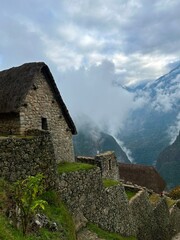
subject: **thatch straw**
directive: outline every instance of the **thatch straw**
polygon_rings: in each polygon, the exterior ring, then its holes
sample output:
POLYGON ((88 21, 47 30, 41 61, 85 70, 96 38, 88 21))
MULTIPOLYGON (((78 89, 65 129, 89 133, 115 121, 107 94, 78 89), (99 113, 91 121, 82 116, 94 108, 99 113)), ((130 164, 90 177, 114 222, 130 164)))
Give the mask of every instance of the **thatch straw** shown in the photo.
POLYGON ((166 185, 165 181, 162 178, 153 166, 148 166, 136 164, 131 164, 119 163, 119 170, 120 178, 133 183, 133 184, 137 184, 137 185, 146 187, 155 191, 156 192, 162 192, 164 189, 166 185))

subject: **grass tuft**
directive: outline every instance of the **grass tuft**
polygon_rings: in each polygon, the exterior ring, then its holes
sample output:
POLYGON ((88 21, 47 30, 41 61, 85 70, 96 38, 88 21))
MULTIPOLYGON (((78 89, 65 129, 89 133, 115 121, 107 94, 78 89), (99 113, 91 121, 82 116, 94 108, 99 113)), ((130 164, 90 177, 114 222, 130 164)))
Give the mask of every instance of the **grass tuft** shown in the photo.
POLYGON ((134 236, 130 237, 124 237, 119 235, 119 234, 107 232, 108 231, 103 230, 96 225, 91 223, 90 222, 87 226, 90 231, 95 232, 98 236, 98 237, 102 238, 106 240, 137 240, 137 238, 133 237, 134 236))
POLYGON ((64 163, 60 163, 58 166, 58 173, 60 174, 64 173, 77 171, 84 170, 89 170, 95 168, 95 166, 93 165, 88 164, 84 163, 80 163, 74 162, 73 163, 63 162, 64 163))
POLYGON ((136 193, 138 192, 127 190, 125 191, 128 198, 128 200, 129 200, 136 195, 136 193))
POLYGON ((44 213, 52 222, 56 222, 58 227, 58 231, 57 232, 53 232, 43 228, 36 232, 29 232, 25 237, 22 232, 9 223, 9 219, 5 216, 4 212, 4 208, 7 204, 8 206, 8 201, 4 187, 6 183, 4 180, 0 179, 0 240, 51 240, 68 239, 75 240, 76 238, 75 233, 75 229, 72 217, 69 212, 66 206, 61 202, 60 197, 55 191, 47 191, 40 197, 48 202, 48 204, 45 209, 44 213))
POLYGON ((120 182, 112 179, 103 179, 103 183, 104 187, 107 187, 116 186, 120 184, 120 182))

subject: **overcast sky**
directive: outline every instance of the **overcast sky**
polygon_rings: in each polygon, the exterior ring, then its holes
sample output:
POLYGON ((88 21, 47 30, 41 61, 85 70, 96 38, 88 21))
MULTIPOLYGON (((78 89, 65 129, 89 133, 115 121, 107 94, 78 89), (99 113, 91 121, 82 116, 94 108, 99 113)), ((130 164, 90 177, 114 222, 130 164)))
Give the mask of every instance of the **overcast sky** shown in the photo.
POLYGON ((61 93, 73 116, 79 113, 96 116, 101 122, 103 118, 107 125, 108 119, 106 118, 107 108, 113 118, 111 123, 123 120, 128 112, 132 107, 133 99, 132 95, 117 87, 118 84, 127 85, 141 81, 155 79, 165 73, 178 64, 180 57, 180 13, 179 15, 180 4, 180 0, 76 0, 0 0, 1 5, 0 12, 0 70, 23 64, 24 62, 39 61, 44 61, 49 66, 61 93))

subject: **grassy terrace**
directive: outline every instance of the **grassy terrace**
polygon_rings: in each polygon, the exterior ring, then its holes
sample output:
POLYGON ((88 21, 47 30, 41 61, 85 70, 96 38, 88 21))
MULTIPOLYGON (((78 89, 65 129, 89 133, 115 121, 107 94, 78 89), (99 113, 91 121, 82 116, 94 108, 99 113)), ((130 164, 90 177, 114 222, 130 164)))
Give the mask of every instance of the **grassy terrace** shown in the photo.
MULTIPOLYGON (((154 194, 150 195, 149 199, 152 204, 155 205, 161 200, 161 198, 159 194, 153 193, 154 194)), ((170 208, 177 202, 169 197, 165 196, 164 196, 166 200, 166 202, 169 208, 170 208)))
POLYGON ((120 234, 112 233, 108 232, 103 230, 94 224, 89 223, 88 225, 88 229, 93 232, 95 232, 98 236, 98 237, 102 238, 106 240, 137 240, 137 238, 133 237, 125 237, 118 235, 120 234))
POLYGON ((59 174, 71 172, 83 170, 89 170, 95 168, 95 166, 93 165, 83 163, 79 163, 73 162, 74 163, 63 162, 65 163, 60 163, 58 166, 58 172, 59 174))
POLYGON ((129 201, 133 196, 135 196, 137 192, 128 190, 125 191, 128 198, 129 201))
POLYGON ((116 186, 120 184, 121 183, 115 180, 109 179, 103 179, 103 183, 104 187, 107 187, 116 186))

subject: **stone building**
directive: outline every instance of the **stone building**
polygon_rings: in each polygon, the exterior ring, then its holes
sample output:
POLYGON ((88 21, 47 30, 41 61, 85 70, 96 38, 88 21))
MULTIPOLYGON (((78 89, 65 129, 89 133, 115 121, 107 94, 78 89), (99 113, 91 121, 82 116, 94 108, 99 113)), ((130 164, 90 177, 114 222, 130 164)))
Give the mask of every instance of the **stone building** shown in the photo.
POLYGON ((117 180, 119 180, 119 173, 117 160, 114 152, 112 151, 108 151, 97 155, 94 157, 77 156, 76 159, 77 162, 81 162, 90 164, 95 165, 96 165, 100 168, 101 172, 102 178, 107 178, 117 180))
POLYGON ((158 193, 162 192, 165 188, 166 187, 166 183, 153 166, 146 166, 138 164, 132 164, 118 163, 119 167, 119 172, 121 180, 122 179, 126 182, 132 182, 130 183, 136 184, 140 186, 145 187, 154 191, 158 193))
POLYGON ((24 135, 28 134, 28 131, 34 129, 49 131, 51 135, 57 162, 64 161, 74 161, 74 155, 72 139, 72 134, 76 134, 76 129, 74 124, 64 103, 56 85, 52 75, 48 67, 45 63, 40 62, 36 63, 28 63, 21 66, 2 71, 0 73, 0 135, 24 135))

